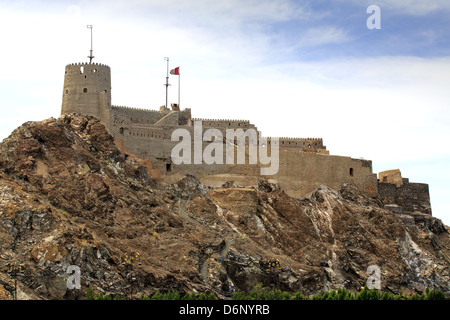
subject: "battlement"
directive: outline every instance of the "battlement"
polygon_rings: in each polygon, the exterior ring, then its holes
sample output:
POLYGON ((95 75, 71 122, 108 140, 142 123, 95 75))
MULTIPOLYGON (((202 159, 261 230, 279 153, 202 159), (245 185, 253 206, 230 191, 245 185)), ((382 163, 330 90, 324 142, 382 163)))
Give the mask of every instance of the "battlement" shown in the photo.
POLYGON ((249 120, 224 119, 207 119, 197 118, 193 118, 188 121, 188 125, 193 125, 194 121, 198 121, 202 122, 202 126, 208 128, 214 128, 223 130, 230 129, 247 129, 251 128, 257 130, 256 126, 252 124, 251 124, 249 120))
POLYGON ((242 123, 246 123, 250 124, 250 122, 249 120, 245 120, 227 119, 214 119, 196 118, 192 118, 191 121, 195 121, 210 122, 227 122, 242 123))
POLYGON ((161 113, 160 111, 156 110, 147 109, 143 108, 131 107, 125 106, 121 106, 113 105, 112 108, 118 110, 123 109, 128 110, 130 110, 139 111, 152 113, 151 112, 157 113, 161 113))
POLYGON ((106 65, 97 63, 83 63, 74 63, 66 65, 65 70, 66 78, 66 82, 80 81, 80 79, 85 79, 92 80, 92 76, 95 75, 99 77, 102 75, 105 81, 109 81, 110 75, 110 67, 106 65))
POLYGON ((77 62, 79 63, 75 63, 67 64, 66 67, 81 66, 87 65, 96 66, 111 68, 109 66, 104 64, 98 63, 81 62, 77 62))
POLYGON ((282 137, 263 137, 263 139, 266 139, 268 145, 272 145, 272 140, 277 139, 279 147, 283 149, 288 148, 286 149, 294 150, 296 149, 302 152, 320 152, 328 155, 328 152, 323 144, 322 138, 304 138, 282 137))
POLYGON ((323 139, 321 138, 304 138, 286 137, 264 137, 264 138, 272 140, 273 139, 283 140, 288 141, 323 141, 323 139))

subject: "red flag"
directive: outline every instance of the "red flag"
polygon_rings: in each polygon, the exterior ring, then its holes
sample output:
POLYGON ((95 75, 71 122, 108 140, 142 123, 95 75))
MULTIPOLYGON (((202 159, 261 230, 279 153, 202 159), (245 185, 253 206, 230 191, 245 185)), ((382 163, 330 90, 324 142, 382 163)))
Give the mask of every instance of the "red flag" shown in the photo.
POLYGON ((181 67, 177 67, 177 68, 171 70, 170 73, 170 74, 175 75, 179 75, 179 68, 181 67))

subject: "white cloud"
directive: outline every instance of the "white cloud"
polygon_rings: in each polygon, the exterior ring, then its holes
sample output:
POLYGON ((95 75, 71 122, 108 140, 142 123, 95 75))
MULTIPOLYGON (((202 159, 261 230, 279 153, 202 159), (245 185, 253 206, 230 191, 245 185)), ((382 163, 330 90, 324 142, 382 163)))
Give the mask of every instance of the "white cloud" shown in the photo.
POLYGON ((299 35, 298 48, 306 47, 317 46, 328 44, 333 44, 346 42, 350 39, 347 33, 344 29, 333 26, 321 26, 317 27, 311 28, 300 34, 299 35))

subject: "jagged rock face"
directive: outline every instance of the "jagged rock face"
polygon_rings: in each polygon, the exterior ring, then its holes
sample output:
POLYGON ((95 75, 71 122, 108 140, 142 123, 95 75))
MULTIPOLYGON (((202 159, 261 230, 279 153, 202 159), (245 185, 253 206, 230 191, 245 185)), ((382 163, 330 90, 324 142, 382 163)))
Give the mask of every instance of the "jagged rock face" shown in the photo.
POLYGON ((381 289, 394 292, 422 292, 427 287, 440 289, 450 295, 448 267, 449 255, 449 230, 439 220, 424 214, 398 215, 384 209, 382 201, 364 196, 353 185, 344 185, 339 191, 323 186, 318 187, 309 198, 297 199, 290 197, 277 187, 262 180, 258 188, 238 188, 231 182, 221 188, 212 189, 202 186, 194 176, 188 176, 174 184, 166 186, 152 178, 142 164, 120 152, 103 126, 93 116, 65 115, 57 119, 25 123, 0 144, 0 299, 10 299, 14 286, 13 277, 7 273, 9 263, 14 262, 22 265, 23 273, 18 275, 18 298, 49 299, 71 299, 83 296, 89 286, 102 293, 140 296, 166 290, 214 292, 221 297, 230 297, 236 289, 249 290, 259 282, 268 287, 311 294, 340 287, 358 290, 366 284, 368 266, 376 265, 381 269, 381 289), (67 267, 77 265, 81 272, 81 290, 67 289, 67 267), (268 263, 277 259, 279 263, 275 269, 268 263))

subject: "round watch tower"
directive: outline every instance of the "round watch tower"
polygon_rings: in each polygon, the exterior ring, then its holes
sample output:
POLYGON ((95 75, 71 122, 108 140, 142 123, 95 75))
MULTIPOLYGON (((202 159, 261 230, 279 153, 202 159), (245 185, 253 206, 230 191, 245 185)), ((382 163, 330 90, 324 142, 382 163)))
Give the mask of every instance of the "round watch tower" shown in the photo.
POLYGON ((102 123, 108 127, 109 117, 109 112, 111 108, 111 76, 110 67, 106 65, 94 63, 76 63, 67 65, 66 64, 65 71, 62 103, 61 114, 70 113, 79 113, 94 116, 100 119, 102 123))

